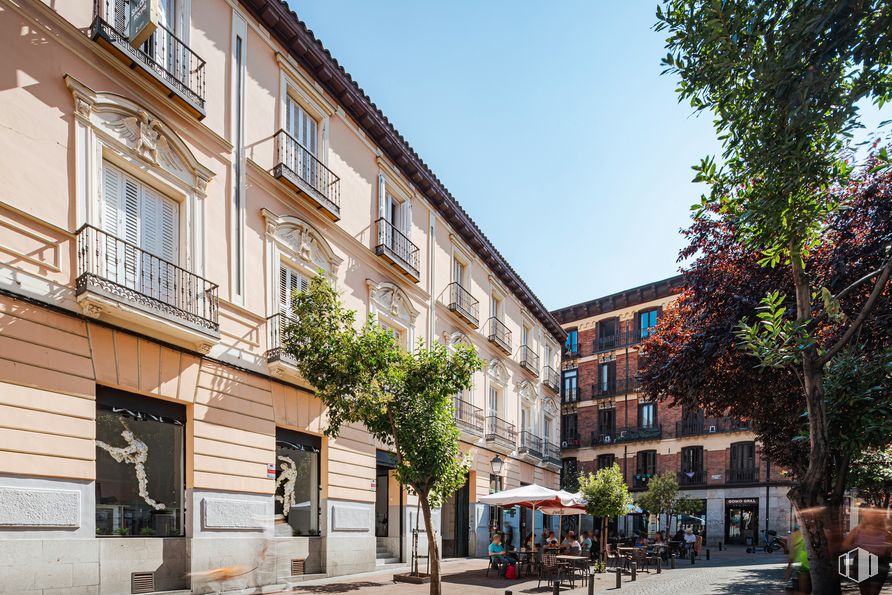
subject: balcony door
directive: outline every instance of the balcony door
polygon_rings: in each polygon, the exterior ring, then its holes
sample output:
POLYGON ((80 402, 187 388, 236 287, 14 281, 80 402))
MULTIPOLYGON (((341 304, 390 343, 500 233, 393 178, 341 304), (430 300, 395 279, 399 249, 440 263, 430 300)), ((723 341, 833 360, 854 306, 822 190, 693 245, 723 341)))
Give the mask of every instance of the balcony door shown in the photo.
POLYGON ((730 463, 731 475, 730 480, 738 482, 751 481, 755 479, 755 442, 745 442, 733 443, 730 447, 730 463))
POLYGON ((280 268, 278 296, 279 294, 279 312, 289 317, 292 317, 293 296, 296 291, 303 291, 307 290, 309 286, 309 282, 307 278, 291 267, 281 263, 280 268))
POLYGON ((683 481, 690 485, 701 482, 703 478, 703 473, 704 451, 702 446, 694 446, 690 447, 683 447, 681 450, 681 472, 683 476, 683 481))
POLYGON ((296 101, 289 95, 286 99, 286 130, 289 136, 296 141, 298 146, 286 151, 286 165, 313 188, 319 190, 318 169, 316 165, 318 157, 318 122, 296 101))
POLYGON ((578 373, 576 369, 564 371, 562 380, 563 388, 563 398, 564 402, 575 402, 578 398, 578 373))
POLYGON ((177 301, 181 277, 178 267, 179 208, 177 202, 169 198, 108 162, 103 162, 102 230, 111 237, 104 237, 98 244, 103 254, 100 258, 100 275, 123 286, 168 304, 177 301))
POLYGON ((598 431, 601 436, 608 436, 612 437, 615 433, 616 427, 616 409, 612 407, 610 408, 600 409, 598 412, 598 431))

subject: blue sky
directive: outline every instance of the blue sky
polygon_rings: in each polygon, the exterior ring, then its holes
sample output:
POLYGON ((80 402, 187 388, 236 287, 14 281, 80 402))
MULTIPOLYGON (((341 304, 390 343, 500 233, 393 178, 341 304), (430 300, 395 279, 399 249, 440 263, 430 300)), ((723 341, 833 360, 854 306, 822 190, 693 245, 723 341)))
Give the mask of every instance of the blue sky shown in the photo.
POLYGON ((678 231, 689 222, 689 209, 705 188, 692 184, 691 166, 704 156, 720 152, 709 118, 692 116, 690 106, 678 104, 672 75, 661 76, 660 58, 665 54, 662 35, 651 30, 656 3, 650 0, 533 2, 525 0, 453 0, 446 2, 399 0, 290 0, 290 4, 435 172, 548 308, 555 309, 677 274, 677 254, 683 243, 678 231))

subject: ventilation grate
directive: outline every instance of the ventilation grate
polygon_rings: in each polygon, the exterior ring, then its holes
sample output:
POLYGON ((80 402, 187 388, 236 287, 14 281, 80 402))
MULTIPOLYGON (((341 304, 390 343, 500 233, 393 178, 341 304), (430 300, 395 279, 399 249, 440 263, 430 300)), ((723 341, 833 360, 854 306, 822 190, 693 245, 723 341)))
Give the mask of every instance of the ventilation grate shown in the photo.
POLYGON ((305 571, 305 561, 302 559, 291 559, 291 575, 296 576, 303 575, 305 571))
POLYGON ((151 593, 155 591, 155 572, 135 572, 131 574, 131 593, 134 594, 151 593))

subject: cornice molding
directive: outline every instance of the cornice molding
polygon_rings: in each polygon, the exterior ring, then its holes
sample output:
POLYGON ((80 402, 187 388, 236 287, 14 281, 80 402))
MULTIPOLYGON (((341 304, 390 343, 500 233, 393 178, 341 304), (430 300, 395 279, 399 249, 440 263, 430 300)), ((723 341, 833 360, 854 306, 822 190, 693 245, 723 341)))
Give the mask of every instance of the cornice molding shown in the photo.
POLYGON ((344 110, 381 149, 383 154, 401 170, 406 177, 429 201, 468 245, 539 320, 554 338, 562 342, 566 334, 556 320, 441 182, 361 88, 283 0, 241 0, 242 5, 269 30, 302 66, 343 106, 344 110))

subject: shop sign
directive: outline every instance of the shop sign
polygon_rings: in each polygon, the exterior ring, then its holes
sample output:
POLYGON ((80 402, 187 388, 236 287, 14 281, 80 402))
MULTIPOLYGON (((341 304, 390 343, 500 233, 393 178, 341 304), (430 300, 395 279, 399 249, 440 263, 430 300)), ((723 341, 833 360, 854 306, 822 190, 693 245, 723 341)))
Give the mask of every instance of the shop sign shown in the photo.
POLYGON ((725 500, 726 506, 758 506, 758 498, 729 498, 725 500))
POLYGON ((155 31, 160 19, 160 0, 132 0, 130 3, 130 14, 129 43, 134 47, 140 47, 155 31))
POLYGON ((276 475, 276 472, 275 465, 270 463, 271 464, 267 464, 267 478, 270 479, 275 479, 276 475))

